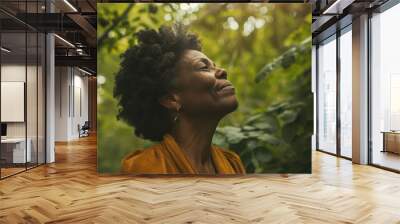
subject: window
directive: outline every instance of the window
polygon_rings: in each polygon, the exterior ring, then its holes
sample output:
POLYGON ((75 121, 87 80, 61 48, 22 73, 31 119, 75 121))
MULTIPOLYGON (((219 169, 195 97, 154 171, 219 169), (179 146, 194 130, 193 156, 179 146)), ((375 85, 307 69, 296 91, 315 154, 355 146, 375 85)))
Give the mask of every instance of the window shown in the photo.
MULTIPOLYGON (((18 173, 45 163, 45 67, 44 69, 46 55, 45 50, 45 35, 41 32, 8 14, 0 12, 0 16, 2 20, 0 24, 0 45, 1 49, 0 66, 0 86, 1 90, 0 105, 2 133, 2 138, 0 146, 0 178, 4 178, 11 175, 18 173)), ((17 8, 13 8, 19 13, 40 13, 43 9, 44 1, 24 2, 20 1, 17 8)), ((1 1, 0 7, 15 6, 15 2, 5 2, 1 1)))
POLYGON ((336 36, 334 35, 323 43, 319 45, 318 52, 318 122, 318 149, 321 150, 332 153, 336 153, 336 75, 336 36))
POLYGON ((352 158, 352 38, 351 25, 342 30, 340 38, 340 154, 345 157, 352 158))
POLYGON ((400 52, 400 32, 397 27, 400 20, 400 6, 399 4, 379 14, 374 14, 371 20, 371 89, 370 109, 371 129, 372 152, 371 156, 373 164, 397 170, 400 170, 400 99, 400 64, 398 58, 398 52, 400 52))

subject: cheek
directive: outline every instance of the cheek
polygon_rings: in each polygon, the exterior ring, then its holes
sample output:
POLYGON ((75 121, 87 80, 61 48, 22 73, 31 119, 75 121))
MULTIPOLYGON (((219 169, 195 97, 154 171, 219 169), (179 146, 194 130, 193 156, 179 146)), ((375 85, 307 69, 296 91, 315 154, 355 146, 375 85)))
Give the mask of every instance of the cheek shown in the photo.
POLYGON ((212 76, 207 74, 198 74, 200 75, 193 76, 190 80, 190 82, 188 79, 188 84, 186 89, 183 94, 183 98, 186 104, 191 105, 197 105, 202 106, 200 105, 210 104, 214 101, 216 100, 216 96, 214 88, 216 81, 215 77, 212 76))
POLYGON ((214 87, 215 83, 215 79, 211 79, 205 82, 198 83, 190 88, 186 91, 182 95, 181 99, 186 112, 190 114, 207 114, 214 113, 223 115, 232 111, 236 109, 238 104, 235 95, 227 96, 221 96, 216 93, 214 87))
POLYGON ((185 113, 190 114, 195 116, 199 116, 215 114, 221 116, 231 112, 237 108, 238 104, 235 95, 220 95, 215 92, 216 79, 213 73, 198 72, 200 73, 193 73, 189 76, 186 76, 184 80, 184 86, 188 87, 184 89, 180 95, 181 101, 184 108, 185 113))
POLYGON ((183 103, 188 104, 198 102, 195 104, 199 104, 213 101, 215 97, 215 92, 214 88, 216 81, 215 77, 207 73, 199 73, 193 75, 185 81, 185 85, 186 87, 182 93, 182 98, 185 102, 183 103))
POLYGON ((216 78, 212 75, 207 73, 205 74, 201 73, 197 75, 194 75, 190 81, 189 87, 190 86, 189 90, 191 90, 192 94, 204 94, 213 90, 214 87, 216 82, 216 78))

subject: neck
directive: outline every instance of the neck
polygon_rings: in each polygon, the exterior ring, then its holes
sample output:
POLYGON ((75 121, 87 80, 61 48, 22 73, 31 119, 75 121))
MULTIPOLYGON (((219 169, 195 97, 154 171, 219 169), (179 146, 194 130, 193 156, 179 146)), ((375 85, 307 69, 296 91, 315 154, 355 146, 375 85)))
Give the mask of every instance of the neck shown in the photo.
POLYGON ((195 166, 199 170, 203 168, 207 163, 211 162, 211 146, 212 140, 214 133, 220 119, 211 119, 206 117, 202 118, 191 118, 183 116, 180 116, 175 127, 173 129, 171 134, 180 147, 185 151, 191 161, 195 166))

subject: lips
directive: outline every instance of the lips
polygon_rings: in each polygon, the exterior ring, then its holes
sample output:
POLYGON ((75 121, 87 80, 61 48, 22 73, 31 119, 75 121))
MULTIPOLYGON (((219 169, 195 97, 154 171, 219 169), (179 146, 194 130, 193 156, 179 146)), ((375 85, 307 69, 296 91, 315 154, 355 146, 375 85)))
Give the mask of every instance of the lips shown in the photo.
POLYGON ((235 88, 234 87, 230 82, 223 82, 225 83, 218 84, 216 87, 216 92, 220 94, 225 93, 234 93, 235 88))
POLYGON ((217 84, 216 89, 218 91, 222 90, 222 89, 226 88, 230 87, 228 88, 233 88, 233 85, 228 81, 226 82, 222 82, 224 83, 217 84))

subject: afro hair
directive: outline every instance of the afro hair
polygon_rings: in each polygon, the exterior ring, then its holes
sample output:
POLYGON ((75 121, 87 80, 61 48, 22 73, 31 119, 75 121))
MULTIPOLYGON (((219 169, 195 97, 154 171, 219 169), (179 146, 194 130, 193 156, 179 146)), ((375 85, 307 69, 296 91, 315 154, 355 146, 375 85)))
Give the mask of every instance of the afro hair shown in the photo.
POLYGON ((130 48, 123 54, 120 69, 116 76, 115 81, 114 95, 118 100, 119 107, 118 118, 124 120, 135 128, 135 134, 139 137, 154 141, 161 141, 164 135, 170 131, 172 124, 170 112, 159 103, 159 99, 173 89, 176 75, 176 65, 185 50, 201 50, 200 42, 196 35, 187 32, 187 30, 182 24, 176 24, 173 26, 162 26, 158 31, 151 29, 142 30, 136 33, 138 41, 138 44, 130 48))

